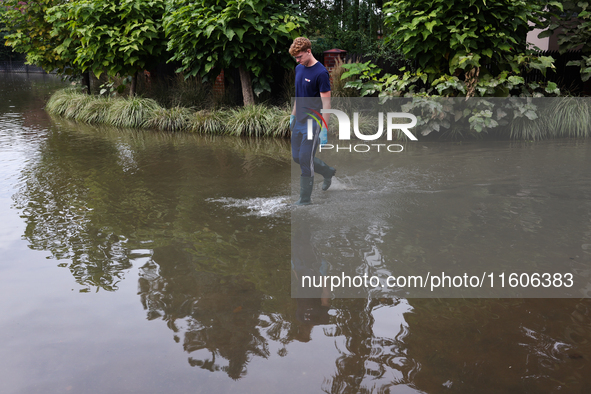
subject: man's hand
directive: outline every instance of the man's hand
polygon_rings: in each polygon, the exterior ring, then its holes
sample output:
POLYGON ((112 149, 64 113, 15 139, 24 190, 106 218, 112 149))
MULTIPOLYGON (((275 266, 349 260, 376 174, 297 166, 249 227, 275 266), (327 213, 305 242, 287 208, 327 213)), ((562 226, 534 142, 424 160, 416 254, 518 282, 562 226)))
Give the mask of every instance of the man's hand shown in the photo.
POLYGON ((320 145, 322 146, 327 144, 328 142, 327 132, 327 128, 326 127, 322 127, 320 134, 320 145))

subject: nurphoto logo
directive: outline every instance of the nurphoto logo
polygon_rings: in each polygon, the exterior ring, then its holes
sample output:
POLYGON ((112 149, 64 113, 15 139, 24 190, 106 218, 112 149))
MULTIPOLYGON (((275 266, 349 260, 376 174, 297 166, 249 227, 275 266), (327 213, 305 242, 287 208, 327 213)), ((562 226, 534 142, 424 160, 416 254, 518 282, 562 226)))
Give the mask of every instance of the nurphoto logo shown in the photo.
MULTIPOLYGON (((321 109, 320 112, 310 109, 314 114, 308 113, 310 117, 307 122, 307 139, 313 140, 313 120, 317 123, 320 128, 327 125, 323 114, 334 114, 337 118, 339 125, 338 139, 345 141, 351 140, 351 122, 349 117, 345 112, 334 109, 321 109)), ((417 138, 408 130, 417 125, 417 119, 413 114, 400 112, 388 112, 386 115, 386 139, 392 142, 394 130, 400 130, 412 141, 417 141, 417 138), (393 119, 410 119, 410 122, 404 123, 395 123, 393 119)), ((382 147, 386 151, 395 153, 402 152, 403 146, 399 144, 383 144, 373 143, 371 144, 358 144, 346 146, 342 146, 327 144, 319 146, 320 151, 324 150, 335 149, 336 152, 345 151, 363 153, 375 149, 380 152, 382 147)), ((366 141, 377 141, 384 133, 384 113, 378 112, 378 131, 374 134, 362 134, 359 129, 359 112, 353 112, 353 133, 359 140, 366 141)))

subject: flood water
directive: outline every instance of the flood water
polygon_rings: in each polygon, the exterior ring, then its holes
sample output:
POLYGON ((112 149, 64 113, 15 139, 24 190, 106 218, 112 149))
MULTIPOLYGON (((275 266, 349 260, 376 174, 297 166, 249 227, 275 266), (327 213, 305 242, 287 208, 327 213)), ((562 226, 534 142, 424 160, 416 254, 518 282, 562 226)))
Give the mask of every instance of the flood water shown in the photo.
MULTIPOLYGON (((291 169, 289 143, 275 140, 256 141, 92 127, 50 118, 42 109, 48 95, 65 84, 52 77, 0 74, 0 351, 0 393, 10 393, 584 393, 591 392, 591 303, 589 298, 540 299, 506 298, 334 298, 324 305, 291 298, 290 233, 291 169)), ((503 248, 510 229, 524 238, 544 234, 535 252, 570 260, 583 276, 591 254, 590 158, 591 144, 585 140, 522 142, 421 143, 399 158, 405 177, 398 184, 397 215, 389 225, 399 229, 400 255, 410 264, 426 257, 420 253, 462 256, 465 238, 486 231, 480 220, 492 224, 485 233, 492 243, 481 252, 486 255, 503 248), (519 165, 519 179, 489 176, 480 210, 470 206, 472 214, 463 219, 460 214, 466 184, 482 184, 481 174, 469 170, 479 166, 487 173, 491 164, 487 157, 502 158, 502 166, 519 165), (439 195, 442 216, 434 220, 437 209, 417 210, 417 191, 444 186, 446 192, 439 195), (494 218, 486 213, 487 197, 494 194, 514 199, 505 208, 506 217, 494 218), (564 221, 543 212, 580 213, 564 221), (540 174, 553 173, 551 186, 540 174), (548 239, 554 227, 557 239, 548 239), (515 183, 530 185, 516 189, 515 183)), ((317 204, 311 210, 328 205, 337 193, 350 193, 355 199, 368 184, 349 187, 354 181, 339 173, 333 190, 322 196, 316 191, 317 204)))

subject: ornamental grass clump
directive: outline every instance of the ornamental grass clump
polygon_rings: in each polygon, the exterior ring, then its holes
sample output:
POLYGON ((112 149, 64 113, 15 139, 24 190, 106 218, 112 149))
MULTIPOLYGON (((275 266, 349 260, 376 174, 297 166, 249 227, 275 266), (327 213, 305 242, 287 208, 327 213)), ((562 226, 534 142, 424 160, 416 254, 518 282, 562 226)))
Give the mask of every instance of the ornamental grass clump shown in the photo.
POLYGON ((261 104, 249 105, 236 110, 232 109, 228 111, 226 127, 227 127, 227 134, 235 136, 252 136, 256 137, 267 136, 272 136, 275 131, 273 128, 274 124, 273 117, 273 110, 261 104))
POLYGON ((61 116, 65 110, 65 107, 67 107, 69 101, 69 97, 76 92, 72 89, 63 89, 65 90, 60 90, 54 93, 50 98, 46 104, 45 110, 49 113, 61 116))
POLYGON ((510 138, 520 140, 538 140, 542 139, 546 137, 555 136, 550 132, 545 132, 543 128, 544 122, 542 122, 540 118, 530 120, 526 117, 520 117, 515 119, 511 122, 510 129, 510 138))
POLYGON ((269 129, 266 135, 269 136, 285 138, 289 137, 291 133, 289 127, 291 111, 290 107, 286 107, 280 108, 274 107, 270 109, 271 111, 271 116, 269 120, 269 129))
POLYGON ((68 89, 61 90, 55 93, 46 104, 46 109, 49 113, 61 116, 70 119, 74 119, 78 111, 92 100, 92 96, 82 93, 77 89, 70 88, 68 89))
POLYGON ((112 125, 118 127, 136 128, 143 127, 146 122, 150 119, 157 110, 162 109, 157 102, 151 99, 134 97, 130 99, 118 99, 114 101, 111 107, 111 110, 107 118, 107 122, 112 125))
POLYGON ((62 116, 67 119, 76 119, 76 117, 80 112, 84 110, 85 107, 89 105, 93 102, 94 98, 87 94, 81 93, 72 97, 62 116))
POLYGON ((186 130, 192 127, 192 112, 190 109, 176 106, 168 109, 161 107, 155 110, 151 117, 142 124, 142 127, 159 129, 167 131, 179 131, 186 130))
POLYGON ((559 138, 563 137, 578 138, 588 138, 591 134, 591 106, 588 99, 576 97, 564 97, 560 98, 544 99, 550 101, 537 102, 538 108, 536 112, 537 117, 523 117, 515 118, 511 125, 511 132, 510 137, 514 139, 531 140, 538 140, 546 138, 559 138))
POLYGON ((208 134, 215 135, 226 134, 225 121, 221 111, 215 111, 203 110, 197 112, 192 115, 191 124, 191 131, 198 133, 208 134))
POLYGON ((547 112, 549 119, 548 126, 553 136, 562 137, 588 138, 591 134, 591 106, 588 98, 565 97, 567 98, 556 99, 552 100, 549 111, 547 112))
POLYGON ((106 123, 108 118, 111 107, 114 101, 113 99, 106 97, 95 97, 90 101, 82 108, 77 113, 74 118, 76 121, 93 124, 102 124, 106 123))

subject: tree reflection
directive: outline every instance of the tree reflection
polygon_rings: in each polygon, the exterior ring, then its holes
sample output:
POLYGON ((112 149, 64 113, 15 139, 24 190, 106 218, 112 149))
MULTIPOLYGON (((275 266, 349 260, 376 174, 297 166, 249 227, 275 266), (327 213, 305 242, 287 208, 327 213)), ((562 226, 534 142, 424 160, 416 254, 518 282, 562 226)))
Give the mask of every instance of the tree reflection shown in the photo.
MULTIPOLYGON (((156 248, 152 260, 140 268, 139 293, 149 319, 162 318, 175 334, 175 340, 182 343, 184 350, 191 355, 189 359, 190 365, 213 371, 224 371, 231 378, 238 379, 246 375, 246 366, 254 356, 265 358, 270 356, 269 341, 276 341, 286 344, 292 341, 295 335, 295 326, 286 319, 285 311, 276 311, 272 302, 267 302, 271 294, 276 297, 277 293, 266 293, 258 289, 250 278, 244 275, 236 275, 201 271, 194 255, 173 247, 156 248), (193 352, 200 356, 192 356, 193 352)), ((280 301, 289 307, 289 298, 280 301)))
MULTIPOLYGON (((205 199, 223 193, 236 193, 228 186, 233 184, 240 193, 253 193, 268 189, 269 179, 261 169, 273 159, 276 167, 282 170, 280 158, 268 159, 267 154, 285 148, 271 143, 270 148, 195 140, 193 136, 179 137, 155 137, 129 132, 122 133, 111 130, 99 135, 96 129, 86 130, 84 126, 76 125, 75 132, 68 132, 69 124, 60 124, 57 130, 49 133, 39 148, 39 153, 22 173, 22 183, 14 198, 16 207, 27 224, 24 236, 32 249, 49 251, 52 257, 63 261, 59 265, 68 267, 77 281, 88 290, 93 289, 115 290, 125 271, 130 268, 135 249, 146 249, 181 241, 199 244, 193 251, 196 255, 217 256, 214 252, 221 251, 222 261, 232 251, 236 251, 236 231, 248 225, 225 220, 228 214, 204 209, 205 199), (254 155, 260 157, 256 165, 250 164, 254 155), (196 223, 204 226, 196 231, 196 223), (210 176, 213 170, 218 177, 210 176)), ((255 251, 251 257, 256 258, 261 254, 255 251)))
MULTIPOLYGON (((128 251, 124 246, 125 237, 112 226, 98 219, 103 217, 105 213, 95 210, 100 207, 99 201, 92 195, 96 193, 96 177, 111 177, 117 170, 117 163, 98 172, 94 165, 86 166, 90 148, 68 146, 68 142, 61 133, 51 133, 43 145, 40 159, 24 170, 22 175, 23 183, 14 197, 17 209, 22 210, 21 216, 27 224, 24 236, 28 241, 31 249, 49 251, 54 259, 71 261, 59 264, 69 268, 78 283, 89 289, 93 287, 111 291, 117 289, 117 282, 122 278, 124 270, 131 268, 128 251)), ((99 157, 110 158, 116 153, 109 144, 96 144, 91 148, 99 157)))

